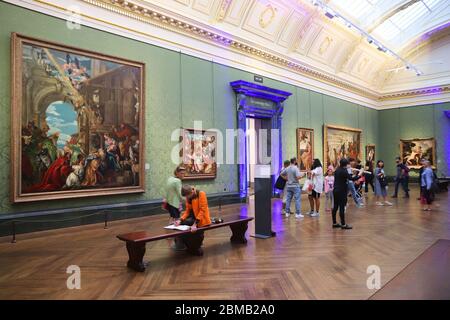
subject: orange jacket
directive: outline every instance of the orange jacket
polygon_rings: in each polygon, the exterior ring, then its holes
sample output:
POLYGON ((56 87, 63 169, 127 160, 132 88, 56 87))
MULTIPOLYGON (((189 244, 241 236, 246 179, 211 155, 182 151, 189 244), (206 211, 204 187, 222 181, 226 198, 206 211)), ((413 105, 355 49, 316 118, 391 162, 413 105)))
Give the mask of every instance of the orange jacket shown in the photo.
POLYGON ((207 200, 206 193, 200 190, 198 197, 193 199, 191 203, 186 199, 186 211, 182 214, 181 220, 186 220, 189 216, 190 210, 192 209, 195 217, 198 222, 197 226, 202 227, 211 224, 210 215, 207 200))

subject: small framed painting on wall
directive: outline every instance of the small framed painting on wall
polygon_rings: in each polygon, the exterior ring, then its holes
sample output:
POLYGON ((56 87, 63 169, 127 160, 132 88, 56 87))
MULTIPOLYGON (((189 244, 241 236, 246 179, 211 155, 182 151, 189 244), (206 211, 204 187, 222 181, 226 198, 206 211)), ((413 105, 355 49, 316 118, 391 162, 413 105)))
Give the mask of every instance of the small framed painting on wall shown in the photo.
POLYGON ((181 129, 180 143, 181 147, 180 154, 183 165, 186 167, 186 174, 184 180, 205 179, 215 179, 217 175, 217 164, 216 160, 217 140, 217 133, 213 131, 205 131, 190 129, 181 129))

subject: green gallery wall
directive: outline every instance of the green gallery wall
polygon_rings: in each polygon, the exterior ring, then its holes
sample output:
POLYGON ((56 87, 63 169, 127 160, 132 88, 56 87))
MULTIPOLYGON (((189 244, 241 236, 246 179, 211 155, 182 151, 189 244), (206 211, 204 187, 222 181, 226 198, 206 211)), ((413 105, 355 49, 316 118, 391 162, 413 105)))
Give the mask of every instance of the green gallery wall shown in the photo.
MULTIPOLYGON (((126 202, 128 203, 161 199, 161 187, 175 168, 169 157, 176 142, 171 141, 171 134, 176 128, 194 126, 193 120, 203 120, 203 128, 215 128, 223 130, 236 127, 236 97, 228 83, 237 80, 253 81, 254 74, 158 47, 86 27, 76 30, 67 29, 64 21, 8 4, 0 2, 0 104, 2 115, 0 122, 0 178, 5 184, 0 190, 0 214, 78 207, 126 202), (11 31, 38 38, 127 59, 144 62, 146 66, 146 95, 145 162, 150 164, 150 170, 146 171, 146 192, 141 194, 52 201, 18 204, 11 204, 9 199, 10 151, 10 45, 11 31)), ((283 117, 283 157, 288 158, 296 154, 296 127, 314 128, 315 134, 315 157, 322 159, 323 139, 322 135, 323 125, 328 124, 359 128, 363 129, 362 144, 375 144, 379 155, 387 159, 395 157, 398 140, 403 134, 410 135, 408 124, 409 119, 422 128, 420 135, 442 137, 449 129, 448 120, 440 118, 440 109, 449 109, 448 105, 435 106, 432 113, 428 106, 423 107, 378 111, 278 81, 265 78, 264 85, 294 93, 286 102, 283 117), (429 121, 434 121, 432 128, 429 121)), ((238 191, 238 173, 236 165, 220 165, 216 180, 195 181, 198 187, 211 194, 238 191)), ((437 156, 448 169, 448 158, 441 151, 437 156)), ((438 150, 444 150, 443 142, 438 144, 438 150)))
MULTIPOLYGON (((450 103, 437 104, 393 109, 379 111, 379 141, 378 148, 379 152, 377 156, 385 160, 386 164, 389 161, 393 162, 395 157, 399 155, 400 145, 400 139, 429 138, 434 137, 436 141, 436 151, 437 173, 439 177, 443 175, 450 176, 450 119, 444 115, 444 110, 450 110, 450 103)), ((388 175, 395 175, 395 166, 391 165, 386 165, 386 170, 388 175)), ((418 176, 418 171, 414 170, 411 176, 418 176)))

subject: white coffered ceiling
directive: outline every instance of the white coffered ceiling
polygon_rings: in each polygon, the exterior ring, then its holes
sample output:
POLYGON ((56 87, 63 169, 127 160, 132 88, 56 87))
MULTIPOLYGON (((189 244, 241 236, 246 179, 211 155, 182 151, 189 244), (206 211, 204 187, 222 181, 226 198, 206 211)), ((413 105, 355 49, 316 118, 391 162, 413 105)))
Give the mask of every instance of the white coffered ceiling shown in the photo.
MULTIPOLYGON (((153 27, 151 33, 145 24, 156 26, 165 31, 158 36, 161 41, 167 40, 172 45, 184 45, 192 39, 208 44, 202 46, 202 55, 210 55, 225 61, 239 55, 243 57, 233 61, 270 72, 282 79, 284 74, 290 81, 307 82, 320 90, 321 84, 329 92, 346 90, 361 96, 374 107, 398 105, 396 101, 388 102, 399 98, 410 99, 421 95, 425 96, 437 88, 449 95, 438 98, 450 100, 450 27, 450 0, 339 0, 319 1, 323 6, 315 5, 316 0, 70 0, 66 1, 54 0, 24 1, 12 0, 8 2, 63 9, 70 5, 79 5, 83 17, 87 20, 95 20, 128 30, 133 30, 136 37, 158 34, 153 27), (351 25, 358 27, 378 42, 401 57, 403 61, 369 43, 366 36, 351 25), (339 15, 339 19, 327 17, 323 5, 339 15), (423 73, 420 77, 405 65, 405 60, 423 73)), ((199 45, 191 45, 190 49, 194 54, 199 45)), ((426 102, 427 98, 421 97, 415 101, 426 102)))

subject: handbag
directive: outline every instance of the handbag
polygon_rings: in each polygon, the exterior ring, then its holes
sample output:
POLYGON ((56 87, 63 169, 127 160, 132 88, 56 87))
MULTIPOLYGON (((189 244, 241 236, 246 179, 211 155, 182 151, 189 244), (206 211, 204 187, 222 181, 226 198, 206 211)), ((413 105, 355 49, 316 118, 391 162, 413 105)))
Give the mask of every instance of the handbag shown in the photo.
POLYGON ((275 184, 275 188, 280 190, 284 190, 285 186, 287 181, 280 175, 277 179, 275 184))
POLYGON ((381 187, 384 188, 388 185, 387 179, 383 176, 381 177, 379 177, 379 182, 381 187))
POLYGON ((311 180, 307 179, 309 180, 306 180, 304 185, 303 186, 302 190, 306 192, 311 192, 314 186, 311 180))

